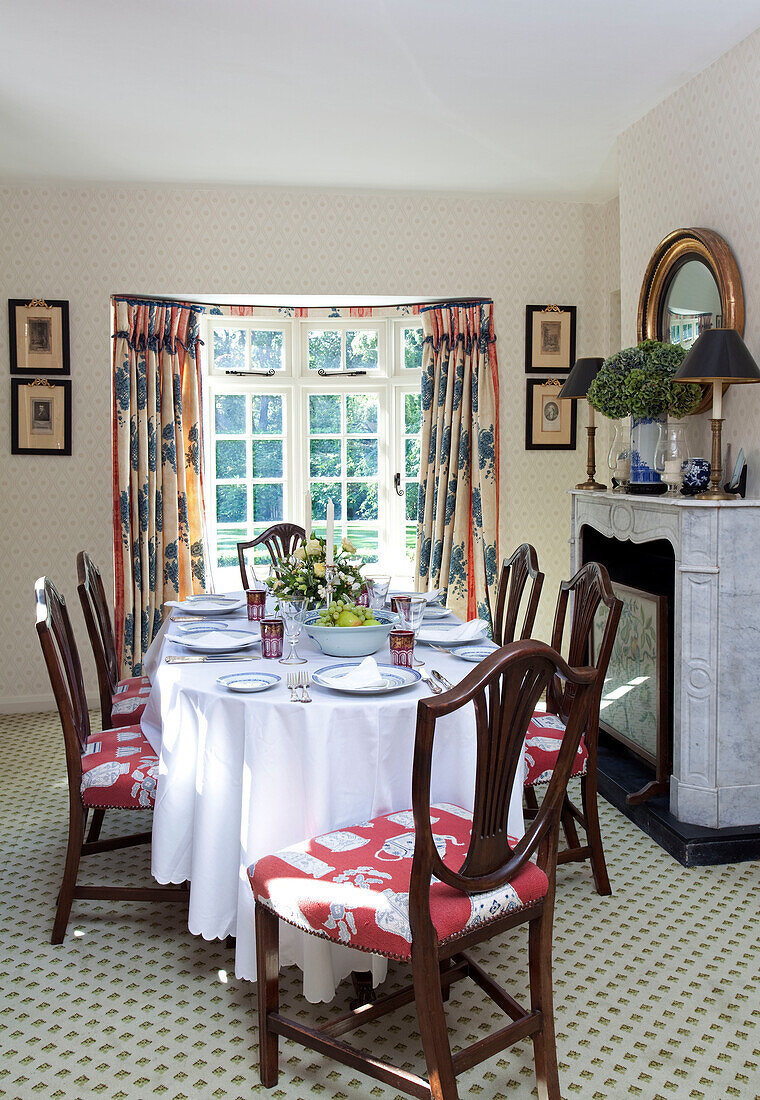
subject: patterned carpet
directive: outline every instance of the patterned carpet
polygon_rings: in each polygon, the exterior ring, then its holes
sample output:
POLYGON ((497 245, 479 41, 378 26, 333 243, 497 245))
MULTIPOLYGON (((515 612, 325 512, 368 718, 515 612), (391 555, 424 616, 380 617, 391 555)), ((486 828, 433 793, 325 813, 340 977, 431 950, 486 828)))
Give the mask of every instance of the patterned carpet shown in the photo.
MULTIPOLYGON (((217 1100, 267 1094, 258 1083, 255 1005, 249 987, 233 978, 231 953, 221 943, 207 943, 188 934, 181 907, 75 902, 65 944, 52 948, 49 941, 66 840, 67 796, 62 740, 56 716, 0 717, 5 764, 0 781, 0 899, 0 1096, 9 1098, 217 1100)), ((756 1097, 760 1096, 760 869, 757 863, 696 870, 683 869, 603 801, 602 817, 614 897, 599 899, 585 867, 566 866, 559 871, 555 951, 558 1048, 563 1096, 580 1100, 756 1097)), ((314 1094, 325 1100, 392 1099, 396 1092, 281 1040, 281 1077, 273 1098, 292 1100, 314 1094)), ((490 1100, 535 1096, 531 1046, 527 1041, 459 1077, 460 1095, 490 1100)), ((361 1034, 364 1045, 399 1065, 423 1073, 413 1008, 408 1008, 361 1034)), ((501 1020, 477 988, 467 982, 454 985, 447 1012, 454 1049, 480 1036, 501 1020)), ((515 932, 479 950, 480 959, 509 989, 526 987, 524 933, 515 932)), ((147 851, 135 849, 93 857, 89 865, 111 881, 136 885, 149 879, 147 851)), ((285 976, 283 1006, 308 1022, 345 1009, 351 991, 345 982, 334 1005, 313 1008, 298 997, 298 972, 290 968, 285 976)), ((405 982, 406 969, 393 963, 388 984, 405 982)))

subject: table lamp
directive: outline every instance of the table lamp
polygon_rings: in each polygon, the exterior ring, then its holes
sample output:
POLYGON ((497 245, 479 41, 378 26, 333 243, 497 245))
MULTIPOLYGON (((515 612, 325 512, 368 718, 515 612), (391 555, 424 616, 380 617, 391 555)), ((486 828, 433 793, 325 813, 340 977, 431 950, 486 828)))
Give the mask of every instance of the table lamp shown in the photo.
POLYGON ((723 385, 742 383, 760 382, 760 370, 737 330, 716 328, 705 331, 697 340, 687 354, 672 381, 688 383, 711 383, 713 403, 711 420, 712 440, 711 475, 709 489, 697 495, 696 499, 711 500, 735 500, 736 494, 722 490, 722 407, 723 385))
MULTIPOLYGON (((577 359, 571 371, 559 392, 558 399, 573 399, 586 398, 589 389, 604 361, 602 357, 590 357, 577 359)), ((604 491, 607 486, 595 481, 595 436, 596 430, 593 407, 589 403, 587 429, 588 436, 587 453, 587 481, 575 486, 577 490, 604 491)))

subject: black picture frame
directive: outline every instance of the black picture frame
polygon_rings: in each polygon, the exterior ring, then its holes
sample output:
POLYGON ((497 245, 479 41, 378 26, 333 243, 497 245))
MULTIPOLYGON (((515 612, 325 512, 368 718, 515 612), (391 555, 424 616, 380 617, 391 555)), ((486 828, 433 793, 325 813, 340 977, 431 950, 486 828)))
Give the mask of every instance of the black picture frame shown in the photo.
MULTIPOLYGON (((555 450, 575 450, 577 437, 577 401, 570 399, 564 399, 558 402, 561 414, 569 417, 568 428, 557 433, 558 442, 545 438, 550 433, 536 434, 534 417, 536 394, 536 389, 550 386, 550 380, 545 378, 541 379, 527 378, 526 386, 525 449, 546 451, 555 450)), ((559 387, 551 387, 558 392, 559 387)))
POLYGON ((541 374, 545 376, 560 374, 566 375, 574 366, 576 354, 576 330, 577 306, 526 305, 526 346, 525 373, 530 374, 541 374), (537 313, 545 315, 546 321, 551 324, 558 322, 561 326, 566 323, 569 331, 566 339, 560 330, 561 346, 555 362, 550 361, 554 356, 542 355, 534 340, 534 332, 537 313))
POLYGON ((10 373, 37 377, 49 374, 56 376, 70 374, 69 319, 69 300, 45 301, 41 299, 8 299, 9 325, 10 373), (55 354, 51 343, 50 362, 46 363, 47 354, 38 356, 34 363, 19 362, 19 345, 20 327, 24 322, 25 314, 34 313, 46 320, 48 315, 52 325, 60 324, 60 346, 55 354))
POLYGON ((24 378, 11 378, 11 455, 53 455, 72 456, 72 388, 70 379, 44 379, 39 386, 24 378), (23 412, 33 414, 28 408, 30 402, 37 399, 42 402, 49 398, 54 402, 57 398, 56 391, 60 393, 62 432, 55 432, 53 409, 40 409, 40 424, 44 425, 46 419, 50 422, 50 427, 38 432, 40 441, 50 432, 52 446, 35 446, 27 443, 36 433, 33 420, 28 430, 21 427, 20 408, 22 403, 26 406, 23 412), (56 438, 60 438, 60 445, 56 445, 56 438))

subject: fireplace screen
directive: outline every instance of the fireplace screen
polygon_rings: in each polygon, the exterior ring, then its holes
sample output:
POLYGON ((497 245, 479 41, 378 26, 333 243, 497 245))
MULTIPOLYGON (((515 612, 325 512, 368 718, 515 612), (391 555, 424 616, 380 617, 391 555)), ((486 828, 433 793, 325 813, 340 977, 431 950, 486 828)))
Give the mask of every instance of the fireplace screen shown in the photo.
MULTIPOLYGON (((667 680, 668 658, 667 597, 612 582, 613 589, 624 605, 603 691, 600 708, 600 727, 655 768, 657 788, 667 783, 669 774, 667 680)), ((592 635, 593 660, 597 658, 607 611, 602 604, 595 619, 592 635)), ((648 789, 647 797, 657 792, 648 789)))

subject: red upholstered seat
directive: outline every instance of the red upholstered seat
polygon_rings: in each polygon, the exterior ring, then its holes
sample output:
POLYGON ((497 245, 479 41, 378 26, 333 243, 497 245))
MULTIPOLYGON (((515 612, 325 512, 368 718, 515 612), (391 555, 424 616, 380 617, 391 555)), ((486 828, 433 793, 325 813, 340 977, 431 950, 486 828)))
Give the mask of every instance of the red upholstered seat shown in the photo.
MULTIPOLYGON (((555 715, 537 711, 532 717, 526 737, 526 748, 525 755, 526 771, 525 786, 533 786, 548 783, 551 778, 561 746, 565 727, 561 720, 555 715)), ((584 775, 586 771, 588 755, 584 737, 582 735, 571 773, 573 777, 584 775)))
POLYGON ((112 697, 111 716, 112 727, 116 728, 138 724, 146 707, 151 688, 150 681, 145 677, 132 677, 120 681, 112 697))
MULTIPOLYGON (((255 898, 286 921, 307 932, 352 947, 398 959, 410 959, 409 887, 415 836, 411 810, 385 815, 358 825, 324 834, 297 846, 261 858, 247 870, 255 898)), ((534 863, 528 862, 511 883, 496 891, 469 896, 434 879, 430 891, 431 916, 442 943, 515 910, 522 909, 544 897, 548 888, 547 876, 534 863)), ((459 867, 467 850, 471 829, 471 813, 457 806, 440 804, 430 808, 436 846, 443 860, 454 869, 459 867)))
POLYGON ((84 806, 90 808, 98 807, 135 809, 154 808, 159 760, 137 725, 91 734, 82 757, 82 774, 81 793, 84 806))

